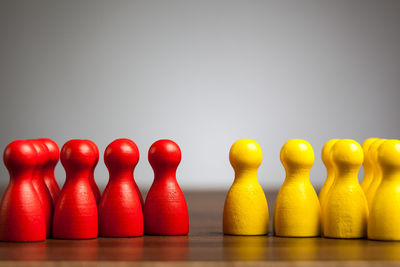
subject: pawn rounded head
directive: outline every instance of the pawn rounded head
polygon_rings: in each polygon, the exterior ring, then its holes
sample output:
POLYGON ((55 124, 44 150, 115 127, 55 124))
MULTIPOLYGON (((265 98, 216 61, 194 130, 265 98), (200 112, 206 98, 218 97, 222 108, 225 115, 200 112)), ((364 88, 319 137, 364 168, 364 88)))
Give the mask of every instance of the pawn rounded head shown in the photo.
POLYGON ((365 140, 362 144, 362 148, 364 153, 364 160, 363 164, 366 165, 371 165, 372 163, 369 156, 368 157, 369 149, 374 142, 380 139, 378 138, 372 137, 374 138, 369 138, 365 140))
POLYGON ((339 139, 332 139, 328 141, 327 141, 323 147, 321 152, 321 156, 322 160, 325 165, 326 166, 331 165, 332 161, 331 155, 332 149, 332 148, 334 145, 339 139))
POLYGON ((32 168, 36 166, 37 162, 37 158, 38 158, 36 150, 30 142, 25 140, 17 140, 8 144, 4 151, 3 156, 3 160, 5 165, 9 171, 20 169, 28 168, 32 168))
POLYGON ((364 156, 362 148, 359 143, 354 140, 348 139, 342 139, 335 143, 332 149, 332 159, 335 165, 339 168, 359 168, 363 162, 364 156))
POLYGON ((398 140, 387 140, 381 144, 378 150, 378 160, 383 168, 386 169, 393 169, 400 170, 400 141, 398 140))
POLYGON ((310 143, 304 140, 300 139, 291 139, 284 144, 281 150, 280 155, 280 159, 285 168, 290 167, 302 167, 311 168, 314 163, 315 158, 314 157, 314 152, 312 147, 310 143))
POLYGON ((367 154, 370 147, 372 143, 373 143, 378 140, 379 140, 379 138, 371 137, 373 138, 369 138, 365 140, 362 144, 362 148, 363 150, 365 155, 367 154))
POLYGON ((60 153, 58 145, 52 140, 48 138, 42 138, 37 140, 41 142, 47 147, 49 158, 49 162, 55 164, 58 162, 60 153))
POLYGON ((44 166, 48 162, 50 158, 49 151, 46 145, 45 145, 40 141, 37 139, 31 139, 29 140, 28 140, 33 146, 35 149, 37 153, 37 166, 39 167, 44 166))
POLYGON ((261 148, 257 142, 253 140, 249 139, 238 139, 232 146, 229 153, 229 159, 232 166, 235 170, 241 169, 252 168, 257 168, 261 165, 262 159, 262 152, 261 148))
POLYGON ((97 160, 96 153, 91 144, 88 140, 73 139, 69 141, 64 144, 61 150, 60 156, 60 160, 64 168, 70 168, 68 169, 75 168, 73 169, 80 168, 92 168, 96 164, 97 160))
POLYGON ((92 141, 87 139, 88 140, 84 140, 86 141, 90 144, 93 149, 95 153, 96 158, 96 162, 95 165, 97 165, 100 156, 99 155, 99 150, 96 144, 92 141))
POLYGON ((179 164, 181 160, 181 151, 179 147, 176 143, 171 140, 163 139, 164 140, 159 140, 152 144, 148 152, 148 159, 153 169, 166 168, 176 168, 179 164))
POLYGON ((113 168, 123 169, 130 168, 134 168, 137 164, 139 160, 139 150, 136 144, 132 140, 128 139, 117 139, 110 143, 107 147, 104 153, 104 162, 108 169, 113 168))
POLYGON ((378 153, 379 147, 387 140, 385 139, 377 139, 371 144, 369 148, 366 156, 368 161, 368 162, 373 163, 378 161, 378 153))

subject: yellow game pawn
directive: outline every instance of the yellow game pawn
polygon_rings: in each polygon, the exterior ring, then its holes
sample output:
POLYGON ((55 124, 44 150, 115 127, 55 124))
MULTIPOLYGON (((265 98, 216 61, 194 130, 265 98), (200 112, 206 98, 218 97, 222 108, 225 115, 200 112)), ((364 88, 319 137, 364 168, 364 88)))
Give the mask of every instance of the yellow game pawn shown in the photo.
POLYGON ((400 240, 400 171, 400 140, 386 140, 380 147, 378 151, 378 160, 382 168, 382 180, 377 190, 371 207, 368 225, 368 238, 378 240, 400 240))
POLYGON ((364 176, 360 184, 365 194, 367 194, 368 189, 373 179, 374 172, 373 169, 373 162, 370 161, 370 157, 368 155, 371 144, 377 140, 379 139, 377 138, 368 138, 363 142, 362 147, 364 154, 364 160, 363 164, 364 172, 364 176))
POLYGON ((269 233, 269 217, 267 201, 262 188, 258 182, 257 177, 257 171, 262 161, 262 152, 258 143, 250 139, 240 139, 233 144, 230 150, 229 156, 230 162, 235 172, 235 179, 227 195, 225 202, 223 216, 223 230, 224 234, 237 235, 264 235, 269 233))
POLYGON ((371 183, 367 191, 366 196, 368 203, 368 207, 371 208, 376 191, 380 184, 382 179, 382 170, 380 164, 378 160, 378 150, 381 145, 387 140, 383 139, 379 139, 374 142, 371 145, 368 152, 369 161, 370 161, 373 167, 373 178, 371 183))
POLYGON ((331 156, 331 152, 333 145, 339 140, 337 139, 332 139, 325 143, 323 147, 321 154, 321 158, 326 168, 327 172, 327 176, 325 181, 320 191, 319 195, 319 199, 321 207, 322 209, 325 200, 332 185, 334 181, 335 176, 333 164, 331 156))
POLYGON ((320 236, 321 219, 319 198, 310 182, 309 174, 314 162, 314 154, 312 146, 306 140, 296 139, 292 139, 285 143, 281 150, 280 157, 282 163, 286 171, 286 177, 277 197, 274 212, 274 232, 276 236, 291 237, 311 237, 320 236))
MULTIPOLYGON (((321 210, 321 214, 322 214, 322 208, 324 207, 324 203, 327 196, 331 187, 334 182, 335 177, 335 173, 331 155, 331 151, 333 146, 339 139, 332 139, 325 143, 325 144, 321 152, 321 158, 326 168, 327 172, 327 176, 325 181, 321 189, 319 194, 319 198, 321 210)), ((323 217, 321 216, 321 233, 323 233, 323 217)))
POLYGON ((368 206, 364 193, 358 181, 358 172, 363 162, 363 151, 361 147, 355 140, 345 139, 336 142, 332 149, 332 158, 335 170, 335 182, 331 187, 322 209, 324 236, 334 238, 362 238, 366 236, 367 232, 368 206))

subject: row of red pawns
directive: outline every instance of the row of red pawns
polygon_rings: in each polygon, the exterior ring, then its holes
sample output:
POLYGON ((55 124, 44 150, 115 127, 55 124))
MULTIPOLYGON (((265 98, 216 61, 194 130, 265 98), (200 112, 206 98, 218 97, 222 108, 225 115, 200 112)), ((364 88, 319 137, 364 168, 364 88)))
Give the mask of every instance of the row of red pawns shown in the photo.
POLYGON ((175 173, 181 159, 181 152, 179 146, 171 140, 160 140, 153 143, 148 152, 148 159, 154 171, 154 181, 144 201, 134 180, 133 171, 139 159, 139 151, 135 143, 128 139, 118 139, 109 144, 104 153, 104 161, 110 173, 110 178, 102 196, 94 179, 94 171, 99 159, 99 151, 95 143, 89 140, 71 140, 65 143, 60 152, 56 143, 50 139, 16 140, 9 144, 4 151, 4 163, 10 173, 10 182, 0 203, 0 241, 41 241, 51 237, 63 239, 90 239, 98 236, 113 237, 133 237, 145 234, 158 235, 186 235, 189 230, 189 222, 187 205, 183 194, 176 180, 175 173), (54 169, 59 159, 66 172, 66 179, 61 191, 54 177, 54 169))

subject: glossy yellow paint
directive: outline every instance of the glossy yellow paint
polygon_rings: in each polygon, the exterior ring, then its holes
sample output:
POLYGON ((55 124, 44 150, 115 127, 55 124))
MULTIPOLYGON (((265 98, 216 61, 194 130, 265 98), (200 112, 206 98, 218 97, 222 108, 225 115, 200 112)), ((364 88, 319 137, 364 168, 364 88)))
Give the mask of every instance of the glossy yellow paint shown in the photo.
POLYGON ((371 145, 368 152, 369 161, 370 161, 373 167, 373 178, 371 183, 367 191, 366 195, 368 203, 368 207, 371 208, 376 191, 380 184, 382 179, 382 170, 379 162, 378 161, 378 150, 381 145, 387 140, 383 139, 379 139, 374 142, 371 145))
POLYGON ((367 200, 361 187, 358 181, 358 173, 363 161, 363 151, 361 147, 356 141, 348 139, 344 139, 336 142, 332 149, 332 158, 335 170, 335 179, 334 183, 331 187, 322 209, 324 236, 334 238, 362 238, 366 236, 367 232, 368 208, 367 200))
POLYGON ((276 200, 274 212, 274 234, 278 236, 289 237, 309 237, 320 236, 321 219, 319 199, 310 181, 309 173, 314 163, 314 152, 312 147, 307 141, 299 139, 292 139, 285 143, 281 149, 280 158, 283 165, 286 171, 286 177, 284 182, 280 189, 276 200))
POLYGON ((223 216, 223 230, 224 234, 237 235, 263 235, 268 234, 269 228, 269 217, 267 201, 264 192, 257 179, 257 171, 262 161, 262 152, 258 143, 250 139, 240 139, 232 145, 229 156, 230 162, 235 172, 235 179, 227 195, 225 202, 223 216))
POLYGON ((321 152, 321 158, 326 168, 327 174, 326 179, 320 191, 319 195, 319 199, 321 207, 322 209, 325 200, 328 194, 329 190, 332 185, 334 181, 335 175, 334 168, 331 155, 331 151, 333 146, 338 140, 339 139, 332 139, 325 143, 321 152))
POLYGON ((321 152, 321 158, 326 168, 327 174, 325 181, 319 193, 319 198, 321 210, 321 232, 323 235, 323 222, 322 211, 323 205, 331 187, 334 182, 335 177, 335 173, 332 159, 331 155, 331 151, 333 146, 339 139, 332 139, 325 143, 321 152))
POLYGON ((382 168, 382 180, 376 192, 375 197, 370 210, 370 214, 368 224, 368 238, 379 240, 400 240, 400 160, 400 140, 387 140, 378 148, 378 160, 382 168))
POLYGON ((363 142, 362 147, 364 154, 364 160, 363 164, 364 172, 364 176, 360 184, 365 194, 367 194, 368 189, 373 179, 374 173, 373 166, 373 162, 371 162, 369 155, 368 155, 371 144, 376 141, 380 139, 378 138, 368 138, 363 142))

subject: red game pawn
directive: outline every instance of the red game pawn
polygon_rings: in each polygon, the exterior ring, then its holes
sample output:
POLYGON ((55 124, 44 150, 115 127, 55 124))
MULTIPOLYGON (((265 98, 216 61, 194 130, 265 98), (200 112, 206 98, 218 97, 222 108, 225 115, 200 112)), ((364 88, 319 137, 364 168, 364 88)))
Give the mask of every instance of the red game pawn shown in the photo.
POLYGON ((107 237, 120 237, 143 236, 143 219, 142 206, 140 200, 140 192, 134 180, 133 172, 139 160, 139 151, 135 143, 128 139, 117 139, 108 145, 104 154, 104 161, 109 171, 110 177, 101 199, 99 207, 99 235, 107 237))
POLYGON ((53 228, 53 237, 65 239, 85 239, 96 238, 98 233, 98 216, 96 200, 89 182, 90 175, 97 158, 94 150, 90 142, 86 140, 70 140, 61 148, 60 159, 62 164, 66 172, 66 181, 57 200, 54 213, 53 228))
POLYGON ((90 173, 89 182, 91 186, 92 190, 96 200, 98 206, 101 198, 101 193, 95 181, 94 175, 95 169, 98 163, 99 159, 99 150, 97 146, 94 142, 90 140, 85 140, 88 141, 94 150, 96 157, 96 161, 92 168, 90 173))
POLYGON ((43 178, 45 183, 52 198, 53 207, 54 206, 58 197, 60 193, 60 188, 55 178, 54 171, 55 168, 59 160, 59 148, 57 144, 52 140, 47 138, 43 138, 41 139, 37 139, 41 142, 47 147, 49 153, 48 160, 44 166, 43 169, 43 178))
POLYGON ((3 196, 0 206, 0 241, 42 241, 46 239, 46 222, 43 207, 36 191, 32 183, 32 175, 37 162, 37 153, 32 144, 28 141, 17 140, 11 143, 6 147, 3 157, 4 163, 10 174, 10 182, 3 196))
POLYGON ((37 140, 32 139, 28 140, 33 146, 36 150, 37 154, 37 163, 33 173, 32 180, 33 185, 36 190, 43 207, 45 213, 46 223, 46 232, 48 238, 51 234, 51 229, 52 225, 53 213, 54 209, 53 200, 44 180, 44 168, 49 159, 49 152, 46 146, 41 142, 37 140))
POLYGON ((150 147, 148 154, 148 158, 155 174, 153 183, 147 195, 144 207, 144 225, 146 234, 157 235, 186 235, 189 230, 189 221, 187 205, 183 194, 176 180, 176 170, 181 160, 181 152, 179 146, 174 142, 170 140, 159 140, 150 147))

